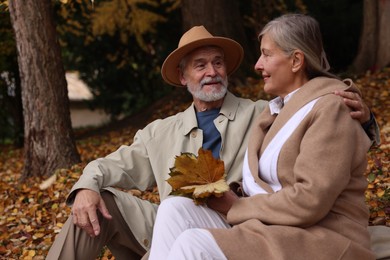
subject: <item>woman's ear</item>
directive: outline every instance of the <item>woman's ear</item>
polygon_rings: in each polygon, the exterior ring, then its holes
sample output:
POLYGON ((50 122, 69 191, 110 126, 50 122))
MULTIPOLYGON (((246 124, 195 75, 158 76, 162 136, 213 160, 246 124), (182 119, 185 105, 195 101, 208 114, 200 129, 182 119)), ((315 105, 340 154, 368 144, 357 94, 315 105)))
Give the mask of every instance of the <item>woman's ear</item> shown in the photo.
POLYGON ((304 57, 305 59, 303 52, 299 50, 295 50, 292 55, 292 72, 294 72, 294 73, 302 69, 304 65, 304 57))

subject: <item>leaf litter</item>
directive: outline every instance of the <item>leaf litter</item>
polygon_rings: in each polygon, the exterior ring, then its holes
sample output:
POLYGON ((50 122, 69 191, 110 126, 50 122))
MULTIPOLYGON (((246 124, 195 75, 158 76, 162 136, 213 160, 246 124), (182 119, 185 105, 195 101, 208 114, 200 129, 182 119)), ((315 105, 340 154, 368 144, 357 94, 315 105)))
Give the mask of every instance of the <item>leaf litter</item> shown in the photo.
MULTIPOLYGON (((71 188, 78 179, 87 163, 95 158, 102 157, 116 150, 121 144, 130 145, 135 133, 138 129, 130 124, 127 126, 104 133, 81 138, 77 140, 77 146, 83 162, 68 169, 58 169, 53 177, 44 180, 37 178, 30 178, 24 183, 18 183, 23 167, 23 150, 10 147, 0 147, 0 259, 44 259, 51 245, 70 213, 70 208, 65 205, 65 199, 71 188)), ((367 73, 360 77, 355 77, 354 81, 362 91, 364 100, 372 110, 380 127, 381 142, 380 146, 373 146, 367 154, 368 164, 366 174, 368 184, 365 194, 367 205, 370 211, 369 225, 385 225, 390 226, 390 176, 389 172, 390 132, 390 68, 386 68, 377 73, 367 73)), ((185 92, 181 92, 182 97, 163 101, 151 116, 145 120, 145 124, 157 118, 163 118, 183 110, 190 104, 185 92)), ((229 89, 237 95, 254 100, 261 98, 266 100, 271 98, 262 91, 262 84, 257 80, 248 78, 249 86, 245 87, 236 86, 229 89)), ((159 198, 157 188, 145 191, 131 190, 127 192, 144 199, 159 203, 159 198)), ((97 259, 116 259, 106 247, 97 259)), ((88 133, 88 129, 83 131, 88 133)))

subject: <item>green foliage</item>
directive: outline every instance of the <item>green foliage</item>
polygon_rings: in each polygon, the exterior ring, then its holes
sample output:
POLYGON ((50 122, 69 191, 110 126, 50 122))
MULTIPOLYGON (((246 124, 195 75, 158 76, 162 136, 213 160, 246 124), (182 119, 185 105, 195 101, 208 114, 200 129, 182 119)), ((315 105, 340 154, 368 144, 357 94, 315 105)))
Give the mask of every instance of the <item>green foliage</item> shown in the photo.
POLYGON ((128 44, 129 40, 134 36, 139 46, 146 52, 148 52, 148 47, 146 42, 144 41, 143 36, 148 33, 155 33, 155 25, 161 22, 166 22, 166 18, 161 15, 146 9, 150 7, 154 8, 158 7, 158 3, 154 1, 140 0, 118 0, 114 1, 103 2, 96 7, 95 11, 92 15, 92 32, 94 36, 99 36, 107 34, 113 37, 116 32, 119 33, 119 39, 124 44, 128 44), (145 9, 140 8, 137 4, 142 4, 145 9))
POLYGON ((166 10, 173 6, 174 2, 170 1, 159 2, 146 0, 109 0, 95 1, 93 7, 89 0, 73 0, 66 3, 57 5, 58 21, 58 29, 60 37, 60 42, 64 48, 63 58, 67 70, 76 70, 80 72, 80 76, 92 89, 95 98, 91 105, 103 108, 114 116, 121 114, 130 114, 136 111, 167 93, 171 88, 163 84, 160 75, 160 67, 166 55, 164 50, 169 42, 169 33, 162 31, 168 20, 164 17, 178 15, 177 9, 173 9, 169 15, 166 10))

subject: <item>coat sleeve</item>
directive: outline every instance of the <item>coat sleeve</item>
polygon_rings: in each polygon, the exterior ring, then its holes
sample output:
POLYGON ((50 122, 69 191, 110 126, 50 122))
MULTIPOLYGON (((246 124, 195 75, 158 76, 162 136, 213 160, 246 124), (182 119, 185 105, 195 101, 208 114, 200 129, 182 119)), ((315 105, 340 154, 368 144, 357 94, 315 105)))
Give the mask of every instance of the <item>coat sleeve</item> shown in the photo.
POLYGON ((259 194, 251 197, 243 198, 234 203, 227 217, 230 224, 238 224, 250 219, 256 219, 268 224, 308 227, 320 221, 331 211, 337 200, 343 197, 343 193, 350 188, 355 189, 352 193, 362 199, 365 186, 363 173, 366 163, 366 153, 370 145, 370 141, 357 121, 351 119, 348 108, 338 98, 327 96, 318 101, 316 105, 284 145, 278 159, 278 175, 282 182, 282 189, 276 193, 268 194, 259 194), (357 172, 359 176, 352 176, 357 172))
POLYGON ((84 169, 83 173, 72 189, 67 199, 67 204, 72 204, 75 196, 76 190, 81 189, 90 189, 99 192, 104 188, 111 187, 117 187, 127 189, 131 189, 136 188, 142 190, 155 185, 155 180, 148 156, 147 150, 140 134, 143 130, 139 130, 135 135, 133 143, 129 146, 122 145, 119 149, 103 158, 100 158, 90 162, 84 169))
POLYGON ((369 127, 366 132, 366 133, 371 140, 373 145, 379 146, 381 144, 380 135, 380 129, 377 121, 374 115, 372 113, 373 118, 373 122, 369 127))

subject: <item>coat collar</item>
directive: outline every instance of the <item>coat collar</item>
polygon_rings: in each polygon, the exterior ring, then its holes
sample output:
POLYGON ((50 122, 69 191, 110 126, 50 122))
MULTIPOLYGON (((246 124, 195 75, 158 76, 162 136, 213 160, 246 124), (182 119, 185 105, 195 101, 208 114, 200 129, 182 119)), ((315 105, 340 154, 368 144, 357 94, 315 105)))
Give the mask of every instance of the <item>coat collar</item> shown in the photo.
POLYGON ((360 93, 359 90, 354 85, 351 80, 346 80, 342 81, 335 79, 323 77, 318 77, 307 82, 299 91, 295 93, 289 101, 283 108, 278 116, 271 114, 269 106, 257 117, 252 127, 248 145, 248 164, 253 177, 257 184, 270 193, 273 192, 272 188, 265 182, 258 177, 258 164, 260 156, 269 143, 279 130, 291 117, 295 113, 303 106, 312 100, 325 95, 332 93, 336 90, 346 90, 360 93))
MULTIPOLYGON (((220 111, 220 115, 222 115, 228 119, 229 120, 234 120, 235 117, 239 106, 239 99, 235 98, 233 94, 228 91, 224 99, 224 101, 220 111)), ((183 135, 186 135, 190 133, 193 129, 198 127, 195 111, 194 103, 193 103, 183 112, 182 116, 183 130, 183 135)))
POLYGON ((282 126, 295 114, 298 110, 311 101, 315 99, 328 94, 332 94, 336 90, 346 90, 355 92, 360 93, 357 87, 353 84, 352 80, 348 79, 341 81, 337 79, 324 77, 318 77, 311 80, 305 84, 293 95, 289 101, 283 108, 270 129, 262 145, 262 149, 265 149, 269 143, 277 133, 282 126))

